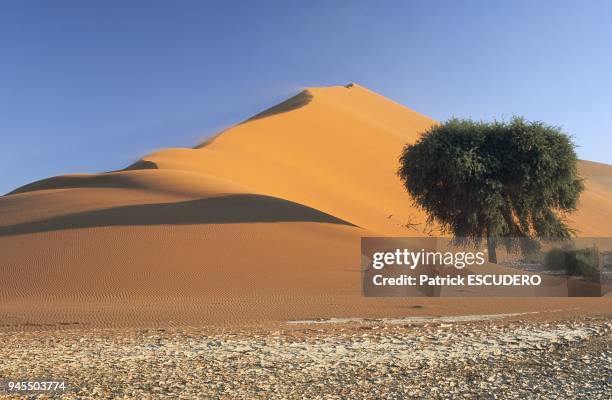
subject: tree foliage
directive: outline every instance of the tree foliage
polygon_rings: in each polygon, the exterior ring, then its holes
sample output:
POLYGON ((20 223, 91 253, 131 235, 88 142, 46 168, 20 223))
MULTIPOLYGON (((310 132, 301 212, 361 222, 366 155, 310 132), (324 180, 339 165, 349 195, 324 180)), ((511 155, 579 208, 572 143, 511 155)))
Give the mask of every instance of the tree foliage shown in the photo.
POLYGON ((483 237, 494 241, 494 247, 502 243, 509 249, 534 243, 536 239, 556 240, 569 238, 573 234, 564 221, 566 214, 575 210, 583 185, 577 169, 577 158, 571 138, 557 127, 538 122, 530 122, 520 117, 514 117, 510 121, 478 122, 467 119, 452 119, 432 127, 414 144, 405 146, 401 155, 398 174, 416 204, 427 212, 430 223, 435 222, 445 231, 479 243, 483 237))

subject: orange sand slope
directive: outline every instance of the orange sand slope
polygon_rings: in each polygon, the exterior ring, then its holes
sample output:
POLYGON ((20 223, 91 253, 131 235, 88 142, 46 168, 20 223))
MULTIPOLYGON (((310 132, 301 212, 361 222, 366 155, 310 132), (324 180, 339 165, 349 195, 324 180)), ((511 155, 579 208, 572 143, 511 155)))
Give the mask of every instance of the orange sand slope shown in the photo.
MULTIPOLYGON (((312 88, 225 131, 195 148, 168 148, 142 158, 124 170, 103 174, 58 176, 23 186, 0 199, 0 324, 8 326, 30 323, 142 324, 185 323, 239 323, 336 316, 398 316, 419 313, 470 313, 490 307, 491 301, 432 299, 367 299, 360 296, 359 245, 361 236, 424 236, 424 213, 414 209, 396 174, 398 156, 405 143, 412 143, 435 121, 355 84, 344 87, 312 88), (406 308, 417 303, 425 308, 406 308)), ((587 188, 572 224, 584 235, 612 235, 612 166, 581 161, 581 171, 587 179, 587 188)), ((557 308, 582 304, 587 310, 610 309, 608 300, 562 301, 499 301, 499 312, 557 308)))

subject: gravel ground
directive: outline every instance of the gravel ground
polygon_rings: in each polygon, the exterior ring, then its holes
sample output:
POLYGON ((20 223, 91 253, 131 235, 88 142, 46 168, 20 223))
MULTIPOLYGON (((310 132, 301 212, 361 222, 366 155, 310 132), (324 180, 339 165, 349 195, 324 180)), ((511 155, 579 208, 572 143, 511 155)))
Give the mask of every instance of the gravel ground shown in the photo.
MULTIPOLYGON (((612 399, 612 324, 609 319, 585 319, 560 322, 494 321, 410 324, 386 324, 374 321, 358 324, 288 326, 281 331, 206 331, 194 329, 144 330, 85 330, 0 333, 0 380, 66 379, 71 388, 56 397, 62 398, 213 399, 363 399, 443 398, 456 399, 612 399)), ((24 398, 49 398, 48 394, 20 394, 24 398)), ((0 398, 20 398, 15 394, 7 394, 5 387, 0 393, 0 398)))

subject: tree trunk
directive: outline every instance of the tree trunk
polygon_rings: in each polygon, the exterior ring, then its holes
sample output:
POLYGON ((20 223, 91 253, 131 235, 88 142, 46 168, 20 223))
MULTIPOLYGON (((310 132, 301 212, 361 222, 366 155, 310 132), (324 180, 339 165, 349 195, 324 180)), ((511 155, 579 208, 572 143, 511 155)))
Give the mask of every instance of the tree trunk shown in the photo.
POLYGON ((491 236, 488 236, 487 239, 488 250, 489 256, 489 262, 497 264, 496 246, 496 242, 495 237, 491 236))

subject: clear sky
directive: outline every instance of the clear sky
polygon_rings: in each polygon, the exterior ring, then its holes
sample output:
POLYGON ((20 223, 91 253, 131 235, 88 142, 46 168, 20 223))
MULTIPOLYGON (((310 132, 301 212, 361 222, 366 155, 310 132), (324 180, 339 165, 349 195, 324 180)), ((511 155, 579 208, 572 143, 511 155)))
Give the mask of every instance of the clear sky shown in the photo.
POLYGON ((0 194, 31 181, 63 173, 104 171, 122 168, 146 153, 162 147, 190 147, 219 130, 272 105, 308 86, 337 85, 354 81, 440 121, 453 116, 480 119, 504 118, 516 114, 558 125, 576 138, 580 158, 612 163, 612 1, 382 1, 122 1, 23 1, 0 1, 0 194))

